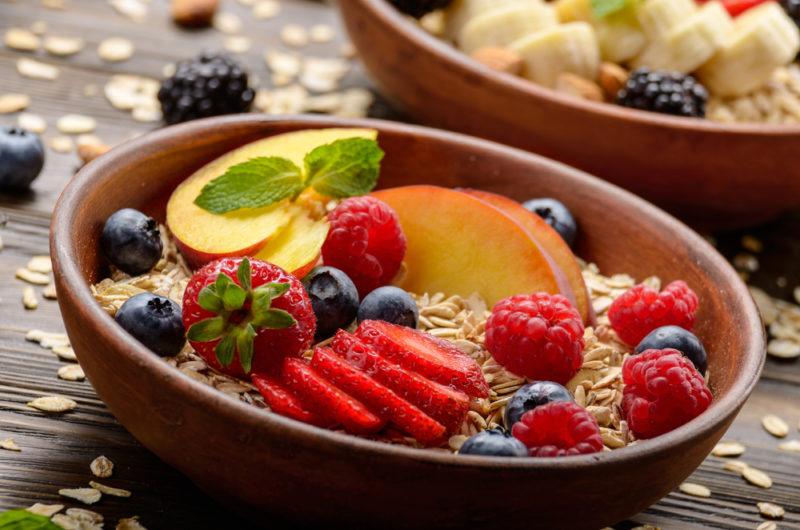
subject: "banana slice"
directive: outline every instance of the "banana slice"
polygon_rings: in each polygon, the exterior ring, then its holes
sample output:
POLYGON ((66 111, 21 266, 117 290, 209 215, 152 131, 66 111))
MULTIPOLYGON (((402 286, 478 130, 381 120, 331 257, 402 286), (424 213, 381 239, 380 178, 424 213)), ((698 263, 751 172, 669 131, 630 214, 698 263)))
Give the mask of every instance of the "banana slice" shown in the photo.
POLYGON ((544 3, 534 4, 528 6, 514 5, 492 9, 477 16, 469 21, 464 27, 458 39, 459 46, 465 53, 470 54, 476 50, 485 47, 503 47, 518 39, 535 32, 558 25, 558 21, 552 6, 544 3))
POLYGON ((632 66, 686 73, 694 71, 710 59, 723 44, 733 27, 733 20, 720 2, 714 1, 706 4, 683 22, 675 26, 659 39, 650 43, 644 51, 632 61, 632 66))
POLYGON ((445 24, 444 35, 448 40, 455 41, 461 33, 465 25, 471 20, 480 14, 496 8, 502 8, 514 5, 527 6, 534 4, 540 4, 544 0, 455 0, 445 11, 445 24))
POLYGON ((592 26, 585 22, 572 22, 533 33, 512 43, 508 48, 520 55, 525 63, 523 76, 535 82, 548 87, 554 87, 560 74, 567 72, 589 79, 595 79, 600 64, 600 52, 592 26))
POLYGON ((791 62, 800 50, 800 32, 797 27, 776 2, 768 2, 748 11, 736 19, 731 33, 721 49, 698 72, 699 77, 712 93, 721 96, 736 96, 748 93, 766 83, 777 68, 791 62))
POLYGON ((636 26, 624 19, 619 19, 615 17, 608 17, 597 22, 594 27, 600 48, 602 58, 607 61, 618 63, 626 62, 639 54, 646 47, 647 39, 643 32, 636 26))
POLYGON ((578 21, 584 21, 588 22, 594 20, 593 12, 591 4, 591 0, 556 0, 553 4, 560 21, 563 23, 578 21))
POLYGON ((640 5, 637 11, 637 16, 641 27, 646 36, 651 40, 656 40, 660 38, 675 26, 684 21, 696 11, 697 7, 694 0, 647 0, 640 5))

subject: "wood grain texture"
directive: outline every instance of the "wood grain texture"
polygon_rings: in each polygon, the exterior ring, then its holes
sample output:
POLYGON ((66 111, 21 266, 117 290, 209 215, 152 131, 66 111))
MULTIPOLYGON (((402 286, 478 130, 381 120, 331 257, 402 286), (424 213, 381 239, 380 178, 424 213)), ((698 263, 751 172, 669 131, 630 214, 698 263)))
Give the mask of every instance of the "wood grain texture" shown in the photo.
MULTIPOLYGON (((13 278, 13 271, 35 254, 47 253, 48 217, 58 193, 77 165, 76 156, 48 153, 47 167, 28 198, 0 197, 0 210, 10 216, 8 226, 0 232, 6 246, 0 257, 0 439, 11 435, 24 450, 19 454, 0 450, 0 510, 25 506, 35 502, 60 502, 57 489, 85 485, 90 478, 89 461, 103 453, 116 463, 115 477, 104 482, 134 491, 131 500, 106 498, 95 508, 106 516, 111 528, 118 517, 138 515, 149 529, 185 529, 252 528, 224 510, 136 442, 110 415, 88 384, 60 381, 54 373, 62 364, 52 353, 24 340, 24 331, 35 328, 61 332, 63 328, 55 302, 42 300, 38 310, 26 313, 19 302, 23 283, 13 278), (55 392, 77 399, 80 410, 63 416, 48 416, 23 406, 33 397, 55 392)), ((10 26, 25 26, 36 20, 47 20, 53 34, 78 35, 95 44, 107 36, 129 36, 140 48, 132 61, 112 66, 102 64, 89 46, 73 59, 53 61, 62 66, 62 80, 56 83, 23 79, 16 75, 14 61, 24 55, 0 47, 0 92, 19 91, 33 94, 31 111, 47 117, 50 128, 45 137, 53 136, 56 118, 68 112, 86 113, 98 119, 98 136, 113 143, 154 127, 134 122, 126 114, 111 108, 101 95, 86 99, 82 95, 85 84, 102 85, 113 71, 158 76, 164 63, 194 54, 198 48, 222 42, 217 32, 188 33, 175 31, 162 15, 166 12, 165 2, 152 2, 151 22, 143 26, 124 19, 100 0, 68 0, 71 9, 63 12, 42 9, 35 0, 0 1, 0 33, 10 26)), ((788 512, 780 528, 800 528, 800 456, 777 451, 777 442, 760 427, 760 417, 769 412, 781 414, 795 427, 800 418, 800 365, 768 361, 763 380, 725 438, 743 441, 749 449, 742 459, 770 473, 777 485, 763 491, 720 469, 723 460, 711 457, 689 479, 712 488, 711 499, 699 499, 675 492, 627 523, 615 525, 618 530, 648 523, 666 529, 701 528, 754 528, 761 520, 754 503, 765 499, 783 505, 788 512)), ((245 55, 248 66, 261 78, 267 75, 259 54, 264 47, 277 45, 277 29, 289 19, 307 24, 336 21, 330 10, 302 0, 284 0, 284 15, 279 20, 247 24, 247 34, 257 41, 252 52, 245 55)), ((778 292, 773 278, 784 274, 796 286, 798 269, 789 258, 800 255, 800 225, 792 220, 769 228, 767 234, 781 234, 775 251, 762 259, 762 268, 771 271, 759 283, 778 292)), ((734 253, 739 233, 732 233, 719 240, 734 253)), ((242 7, 231 0, 222 2, 226 9, 244 14, 242 7)), ((347 83, 361 85, 367 82, 356 72, 347 83)), ((14 116, 0 116, 0 125, 12 124, 14 116)), ((390 115, 382 107, 379 115, 390 115)))

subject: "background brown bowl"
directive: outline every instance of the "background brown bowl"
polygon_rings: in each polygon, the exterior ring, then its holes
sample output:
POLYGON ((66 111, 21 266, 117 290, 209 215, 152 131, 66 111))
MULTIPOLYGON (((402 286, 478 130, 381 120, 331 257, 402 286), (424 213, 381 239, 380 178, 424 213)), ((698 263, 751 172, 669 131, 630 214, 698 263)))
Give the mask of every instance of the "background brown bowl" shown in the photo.
POLYGON ((677 118, 588 101, 555 92, 513 75, 496 72, 477 63, 448 44, 432 36, 394 9, 386 0, 347 0, 338 3, 350 36, 370 74, 385 96, 422 123, 483 137, 525 149, 568 163, 630 190, 691 221, 710 227, 742 226, 767 220, 790 208, 800 208, 800 164, 796 163, 800 134, 800 126, 726 125, 704 120, 677 118))
POLYGON ((51 241, 58 298, 71 342, 93 386, 122 424, 148 448, 195 481, 211 495, 250 515, 261 515, 261 523, 274 523, 276 514, 296 522, 408 528, 446 528, 502 522, 503 528, 530 528, 532 522, 548 528, 598 528, 637 513, 670 491, 696 468, 725 431, 757 382, 764 356, 763 328, 748 292, 729 265, 702 238, 660 210, 622 190, 557 163, 504 146, 451 133, 379 121, 338 121, 313 117, 278 120, 252 115, 204 120, 155 132, 120 146, 81 170, 65 189, 54 212, 51 241), (564 459, 523 459, 464 457, 382 444, 305 425, 241 403, 186 376, 162 361, 125 333, 93 300, 88 285, 104 275, 104 265, 98 251, 98 237, 106 217, 121 207, 137 207, 163 219, 165 200, 178 183, 206 162, 242 144, 277 133, 335 125, 376 127, 386 156, 380 183, 383 187, 420 183, 481 188, 520 199, 544 195, 562 198, 574 212, 582 228, 577 251, 607 273, 628 272, 640 279, 655 273, 667 281, 682 277, 699 293, 702 302, 697 331, 709 350, 714 402, 710 409, 692 422, 664 436, 619 451, 564 459), (574 510, 575 496, 588 509, 574 510))

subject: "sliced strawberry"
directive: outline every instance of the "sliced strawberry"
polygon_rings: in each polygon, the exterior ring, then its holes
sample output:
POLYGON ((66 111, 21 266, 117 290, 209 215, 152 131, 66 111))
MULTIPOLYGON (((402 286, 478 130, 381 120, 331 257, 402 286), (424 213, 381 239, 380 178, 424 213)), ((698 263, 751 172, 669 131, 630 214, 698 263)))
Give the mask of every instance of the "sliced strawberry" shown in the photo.
POLYGON ((284 361, 282 375, 282 379, 288 388, 299 396, 313 411, 322 416, 330 417, 347 431, 353 434, 371 434, 377 432, 383 427, 385 422, 373 413, 362 403, 335 386, 325 379, 306 362, 298 358, 292 358, 286 357, 284 361))
POLYGON ((352 396, 360 400, 379 416, 393 422, 404 431, 425 445, 435 445, 442 442, 445 432, 445 427, 418 408, 396 394, 388 388, 372 379, 369 375, 347 363, 328 348, 317 348, 311 362, 312 368, 329 381, 352 396))
POLYGON ((251 380, 258 390, 272 411, 287 417, 311 424, 321 426, 329 426, 332 422, 311 411, 307 405, 297 396, 276 379, 272 377, 260 374, 253 374, 251 380))
POLYGON ((462 424, 469 409, 470 397, 461 392, 431 381, 416 373, 407 370, 383 358, 358 338, 350 333, 340 330, 329 345, 335 353, 345 360, 417 407, 446 427, 449 433, 456 431, 462 424))
POLYGON ((473 397, 488 397, 489 388, 480 367, 475 361, 447 342, 410 328, 381 321, 368 320, 361 323, 355 334, 373 348, 382 356, 406 369, 414 371, 432 380, 459 390, 473 397))

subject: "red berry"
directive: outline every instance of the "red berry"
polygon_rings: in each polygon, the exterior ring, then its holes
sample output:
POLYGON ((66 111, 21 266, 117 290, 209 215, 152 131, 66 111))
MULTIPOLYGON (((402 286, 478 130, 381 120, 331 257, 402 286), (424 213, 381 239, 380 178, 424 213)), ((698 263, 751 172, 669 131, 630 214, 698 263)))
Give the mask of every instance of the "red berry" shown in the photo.
POLYGON ((298 279, 275 265, 259 260, 250 260, 243 258, 224 258, 205 265, 193 275, 186 288, 183 300, 183 320, 191 346, 213 367, 226 373, 239 377, 252 371, 258 373, 278 373, 282 359, 287 356, 297 356, 310 347, 315 333, 316 320, 308 295, 298 279), (249 279, 250 286, 242 286, 240 277, 249 279))
POLYGON ((273 412, 307 423, 322 426, 327 426, 330 422, 326 422, 323 418, 309 410, 308 406, 298 397, 290 391, 277 379, 269 376, 258 374, 253 374, 252 381, 267 404, 273 412))
POLYGON ((444 426, 404 399, 385 386, 377 382, 370 376, 346 362, 328 348, 317 348, 311 362, 312 368, 336 386, 362 402, 376 415, 390 421, 422 443, 428 445, 435 445, 442 442, 445 432, 444 426))
POLYGON ((284 358, 282 380, 288 388, 300 397, 313 411, 321 416, 328 418, 341 425, 345 431, 354 434, 366 435, 375 433, 383 427, 385 422, 373 413, 362 403, 334 385, 315 370, 305 360, 298 358, 284 358))
POLYGON ((602 451, 604 446, 597 421, 592 414, 577 404, 570 402, 552 402, 528 411, 512 428, 512 434, 528 447, 530 455, 536 457, 555 457, 594 453, 602 451))
POLYGON ((337 355, 355 367, 361 370, 405 399, 445 426, 450 434, 462 426, 469 409, 470 398, 462 392, 429 380, 422 376, 399 366, 383 358, 372 348, 355 336, 344 331, 340 330, 329 345, 337 355))
POLYGON ((675 325, 691 331, 694 324, 699 301, 697 296, 684 281, 674 281, 666 286, 660 293, 654 289, 641 284, 630 289, 617 298, 609 308, 608 315, 612 327, 623 341, 630 345, 636 345, 653 330, 662 326, 675 325))
POLYGON ((625 385, 623 393, 622 408, 631 431, 640 439, 652 438, 668 432, 686 423, 706 410, 712 401, 712 395, 703 378, 691 362, 678 351, 673 349, 647 350, 642 353, 628 357, 623 365, 623 380, 625 385))
POLYGON ((489 387, 478 363, 450 343, 427 334, 407 327, 374 320, 366 320, 359 325, 356 335, 384 358, 409 370, 416 372, 428 379, 461 391, 473 397, 489 397, 489 387))
POLYGON ((577 373, 582 364, 584 343, 584 327, 579 313, 565 296, 536 293, 529 295, 517 295, 502 300, 495 305, 486 324, 486 347, 496 360, 511 372, 531 379, 549 381, 565 384, 577 373))
POLYGON ((330 230, 322 249, 322 256, 325 264, 342 270, 354 281, 362 298, 376 288, 389 283, 398 272, 406 252, 407 242, 401 228, 398 216, 389 205, 373 197, 366 196, 345 199, 329 214, 330 230))

